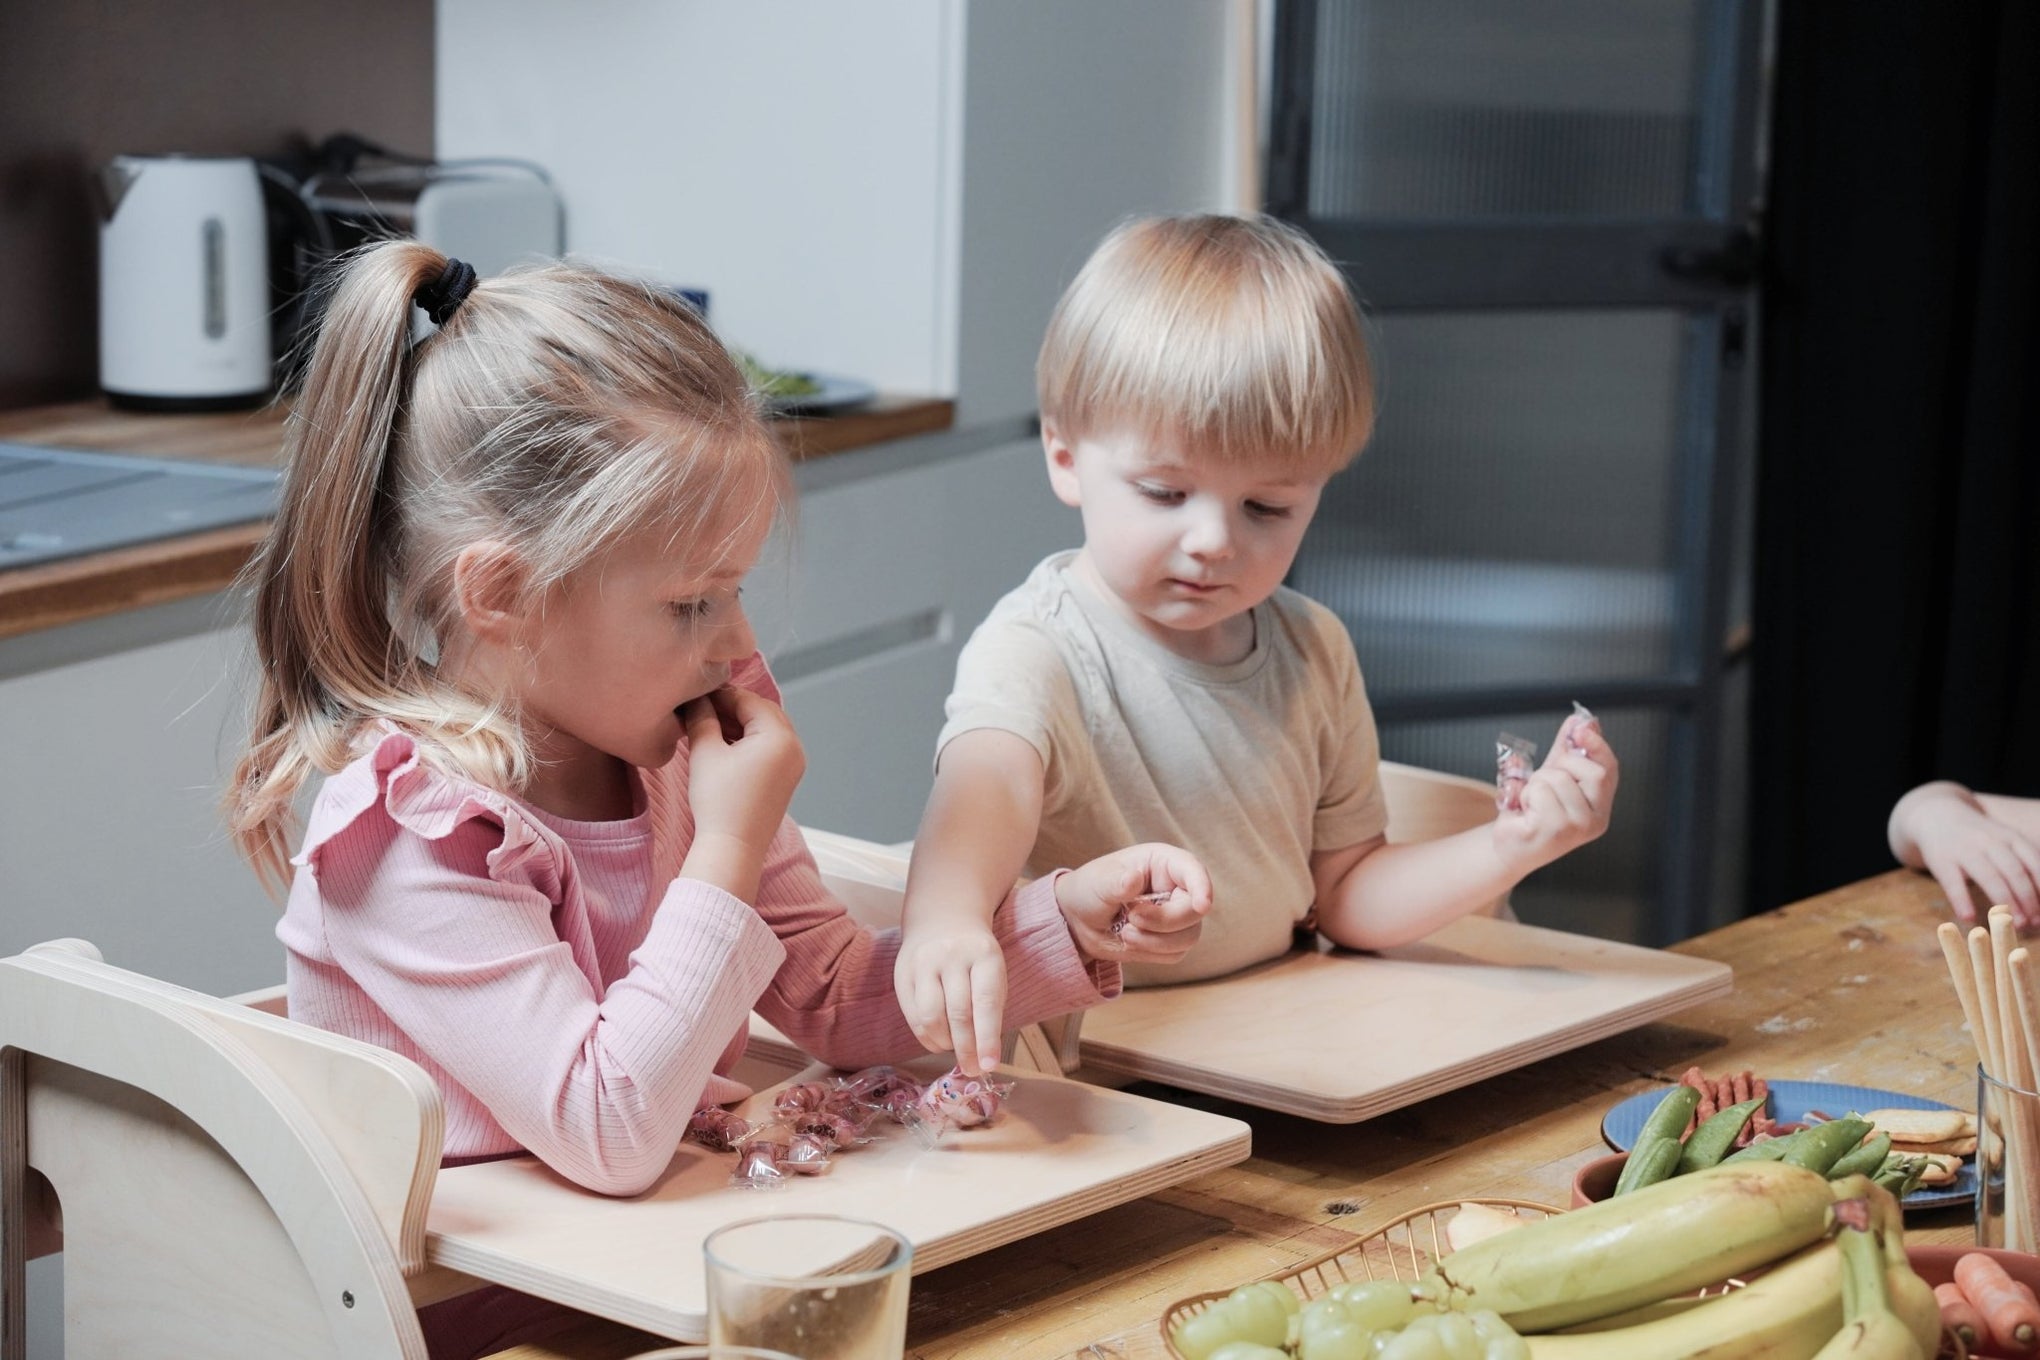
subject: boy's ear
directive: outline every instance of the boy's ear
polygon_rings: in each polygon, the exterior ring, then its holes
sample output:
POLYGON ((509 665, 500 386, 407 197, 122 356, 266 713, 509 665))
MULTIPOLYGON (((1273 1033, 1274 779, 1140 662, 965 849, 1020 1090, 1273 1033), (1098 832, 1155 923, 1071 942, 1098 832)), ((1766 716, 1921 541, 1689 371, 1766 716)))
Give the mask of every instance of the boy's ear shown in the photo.
POLYGON ((1081 507, 1081 487, 1075 468, 1075 452, 1073 443, 1063 437, 1053 424, 1043 421, 1041 434, 1051 488, 1059 500, 1071 507, 1081 507))
POLYGON ((454 591, 456 607, 468 631, 479 639, 506 647, 515 644, 530 611, 526 590, 528 571, 523 561, 507 544, 486 540, 468 544, 456 557, 454 567, 454 591))

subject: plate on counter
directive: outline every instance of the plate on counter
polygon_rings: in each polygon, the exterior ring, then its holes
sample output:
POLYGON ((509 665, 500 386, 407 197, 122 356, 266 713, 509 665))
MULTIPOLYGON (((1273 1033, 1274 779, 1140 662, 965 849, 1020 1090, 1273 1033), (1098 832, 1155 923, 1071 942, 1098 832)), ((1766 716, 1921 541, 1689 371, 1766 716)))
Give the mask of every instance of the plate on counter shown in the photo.
MULTIPOLYGON (((1815 1110, 1837 1118, 1854 1111, 1881 1109, 1951 1109, 1946 1103, 1892 1090, 1831 1083, 1781 1080, 1769 1082, 1769 1102, 1765 1112, 1780 1123, 1801 1123, 1815 1110)), ((1673 1086, 1662 1086, 1628 1098, 1609 1108, 1601 1124, 1602 1139, 1617 1152, 1630 1150, 1650 1114, 1673 1086)), ((1974 1158, 1965 1158, 1952 1185, 1918 1189, 1902 1201, 1906 1208, 1924 1209, 1971 1203, 1975 1196, 1974 1158)))
POLYGON ((853 409, 873 401, 878 395, 876 387, 868 382, 820 373, 805 372, 798 375, 815 384, 815 391, 777 395, 768 393, 763 396, 767 407, 774 415, 820 415, 853 409))

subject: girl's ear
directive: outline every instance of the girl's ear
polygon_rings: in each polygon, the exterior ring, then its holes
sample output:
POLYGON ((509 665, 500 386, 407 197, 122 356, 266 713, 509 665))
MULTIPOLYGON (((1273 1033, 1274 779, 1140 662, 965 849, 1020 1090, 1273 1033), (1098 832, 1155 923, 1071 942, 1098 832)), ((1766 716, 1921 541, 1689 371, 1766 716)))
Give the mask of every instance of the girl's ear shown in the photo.
POLYGON ((1053 424, 1043 421, 1041 434, 1051 488, 1059 500, 1071 507, 1081 507, 1081 490, 1075 467, 1075 450, 1072 442, 1065 439, 1053 424))
POLYGON ((523 560, 505 543, 485 540, 467 545, 457 555, 454 566, 454 601, 467 630, 478 639, 503 646, 515 645, 532 609, 527 593, 528 572, 523 560))

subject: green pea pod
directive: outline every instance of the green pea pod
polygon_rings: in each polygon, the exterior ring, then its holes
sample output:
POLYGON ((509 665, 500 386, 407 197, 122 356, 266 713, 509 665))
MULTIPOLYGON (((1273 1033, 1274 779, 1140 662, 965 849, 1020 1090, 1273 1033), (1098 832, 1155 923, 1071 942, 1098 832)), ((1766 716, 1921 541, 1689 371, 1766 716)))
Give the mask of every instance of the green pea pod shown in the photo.
POLYGON ((1709 1117, 1686 1139, 1675 1174, 1684 1174, 1716 1165, 1728 1154, 1735 1140, 1765 1102, 1763 1098, 1757 1098, 1730 1106, 1709 1117))
POLYGON ((1905 1187, 1912 1171, 1912 1159, 1899 1154, 1893 1154, 1887 1157, 1883 1165, 1872 1177, 1874 1183, 1902 1199, 1906 1192, 1905 1187))
POLYGON ((1683 1084, 1671 1089, 1652 1111, 1639 1131, 1637 1143, 1652 1135, 1677 1141, 1684 1137, 1700 1098, 1699 1090, 1683 1084))
POLYGON ((1856 1118, 1846 1117, 1814 1125, 1798 1134, 1798 1146, 1786 1152, 1781 1160, 1826 1175, 1834 1164, 1859 1144, 1871 1131, 1871 1122, 1856 1118))
POLYGON ((1869 1141, 1848 1152, 1830 1167, 1827 1174, 1831 1180, 1857 1174, 1872 1176, 1881 1168, 1891 1149, 1892 1140, 1889 1134, 1879 1133, 1869 1141))
POLYGON ((1645 1133, 1632 1148, 1612 1195, 1619 1196, 1666 1179, 1673 1174, 1678 1162, 1681 1146, 1677 1139, 1645 1133))
POLYGON ((1790 1134, 1756 1141, 1723 1158, 1720 1164, 1724 1165, 1741 1162, 1784 1160, 1808 1130, 1801 1130, 1790 1134))

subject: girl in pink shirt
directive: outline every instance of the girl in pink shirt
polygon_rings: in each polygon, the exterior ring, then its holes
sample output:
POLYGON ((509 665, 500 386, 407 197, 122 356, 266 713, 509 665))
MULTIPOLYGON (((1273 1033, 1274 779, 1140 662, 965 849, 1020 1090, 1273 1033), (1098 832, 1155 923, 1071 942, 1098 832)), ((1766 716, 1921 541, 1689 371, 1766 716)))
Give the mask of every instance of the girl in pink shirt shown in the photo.
MULTIPOLYGON (((853 1068, 919 1051, 892 987, 897 935, 867 933, 830 897, 786 808, 805 761, 740 605, 739 585, 792 496, 789 468, 736 366, 693 311, 660 290, 560 263, 476 281, 473 269, 414 242, 388 242, 355 256, 334 288, 291 423, 289 469, 274 527, 251 568, 263 679, 251 738, 227 802, 235 840, 261 873, 290 888, 282 924, 292 1017, 391 1048, 422 1064, 443 1090, 449 1162, 528 1151, 591 1191, 629 1196, 663 1173, 695 1108, 748 1095, 728 1074, 754 1008, 822 1060, 853 1068), (294 795, 321 771, 298 855, 287 860, 294 795), (438 327, 413 345, 414 304, 438 327)), ((1118 992, 1120 961, 1178 958, 1195 939, 1210 887, 1197 862, 1172 847, 1140 845, 1012 893, 997 914, 1013 1024, 1089 1006, 1118 992), (1121 906, 1155 890, 1172 896, 1137 932, 1112 933, 1121 906)), ((457 1321, 427 1328, 440 1355, 503 1342, 519 1299, 489 1290, 451 1303, 457 1321)))

